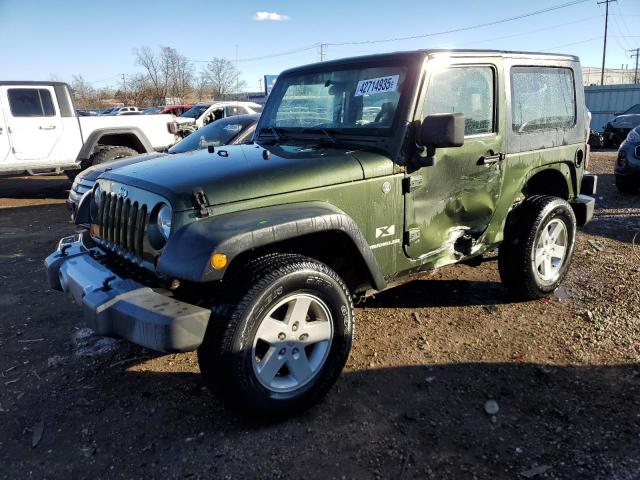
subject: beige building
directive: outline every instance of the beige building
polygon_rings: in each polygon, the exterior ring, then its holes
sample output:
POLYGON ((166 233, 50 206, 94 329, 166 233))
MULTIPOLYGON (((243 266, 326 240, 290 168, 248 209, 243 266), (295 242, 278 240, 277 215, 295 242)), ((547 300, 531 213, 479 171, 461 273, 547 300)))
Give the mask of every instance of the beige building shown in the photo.
MULTIPOLYGON (((619 69, 605 69, 604 84, 606 85, 621 84, 634 84, 635 64, 633 65, 629 65, 629 68, 619 69)), ((601 75, 601 67, 582 67, 583 83, 585 86, 594 85, 600 85, 601 75)), ((640 71, 638 77, 640 83, 640 71)))

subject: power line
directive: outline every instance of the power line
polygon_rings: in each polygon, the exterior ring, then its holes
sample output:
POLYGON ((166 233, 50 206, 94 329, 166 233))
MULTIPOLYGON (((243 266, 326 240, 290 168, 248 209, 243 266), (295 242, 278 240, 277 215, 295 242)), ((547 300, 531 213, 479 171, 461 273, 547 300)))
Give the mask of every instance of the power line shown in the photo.
MULTIPOLYGON (((453 29, 431 33, 408 36, 383 39, 370 40, 346 42, 339 42, 329 43, 327 44, 333 46, 346 45, 355 45, 383 43, 408 40, 431 37, 486 27, 513 21, 556 10, 583 3, 591 0, 575 0, 566 3, 546 8, 507 18, 489 22, 453 29)), ((611 2, 616 0, 607 0, 611 2)))
MULTIPOLYGON (((289 55, 310 50, 317 49, 320 45, 320 43, 315 43, 315 44, 308 46, 283 52, 261 56, 246 58, 240 58, 235 61, 237 62, 248 62, 255 61, 272 58, 289 55)), ((208 63, 212 60, 193 60, 192 58, 191 62, 198 63, 208 63)))
POLYGON ((546 47, 541 50, 547 50, 556 50, 560 48, 586 43, 593 41, 602 39, 603 37, 601 34, 600 36, 594 37, 580 41, 559 45, 558 45, 551 47, 546 47))
POLYGON ((459 45, 468 45, 487 42, 500 40, 522 36, 563 27, 570 25, 584 22, 596 18, 600 18, 600 15, 595 15, 570 22, 566 22, 542 28, 537 29, 504 36, 487 38, 486 39, 476 40, 469 42, 465 42, 459 45))
MULTIPOLYGON (((322 58, 326 58, 326 50, 328 46, 358 45, 383 43, 431 37, 471 30, 513 21, 526 18, 533 16, 584 3, 592 0, 574 0, 569 2, 503 19, 449 30, 403 37, 357 41, 341 42, 320 42, 300 48, 278 53, 254 57, 237 59, 238 63, 249 62, 279 57, 321 48, 322 58)), ((211 60, 189 60, 195 63, 207 63, 211 60)))

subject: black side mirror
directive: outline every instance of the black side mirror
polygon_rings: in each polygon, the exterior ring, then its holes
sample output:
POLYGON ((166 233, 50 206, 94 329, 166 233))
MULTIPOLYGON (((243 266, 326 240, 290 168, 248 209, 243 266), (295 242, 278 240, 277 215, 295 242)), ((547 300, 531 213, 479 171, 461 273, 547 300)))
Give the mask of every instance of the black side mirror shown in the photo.
POLYGON ((432 166, 436 163, 435 152, 436 148, 461 147, 464 143, 465 118, 463 113, 446 113, 442 114, 434 114, 426 116, 422 122, 419 133, 419 138, 422 149, 417 156, 417 163, 421 166, 432 166))
POLYGON ((421 125, 420 138, 422 145, 435 148, 458 147, 464 145, 464 135, 465 121, 464 114, 460 113, 435 114, 425 117, 421 125))

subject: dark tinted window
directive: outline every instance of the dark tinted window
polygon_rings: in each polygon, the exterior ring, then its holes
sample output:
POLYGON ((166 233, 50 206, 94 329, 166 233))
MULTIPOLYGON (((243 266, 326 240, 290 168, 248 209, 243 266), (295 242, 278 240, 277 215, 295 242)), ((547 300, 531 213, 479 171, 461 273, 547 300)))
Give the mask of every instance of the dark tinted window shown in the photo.
POLYGON ((467 66, 463 67, 453 67, 431 74, 423 111, 423 115, 443 113, 463 113, 465 117, 465 135, 485 134, 493 132, 494 106, 494 73, 492 67, 467 66))
POLYGON ((249 126, 257 121, 253 116, 235 116, 229 118, 221 119, 205 126, 197 130, 185 138, 169 149, 169 153, 182 153, 195 150, 204 149, 211 145, 215 147, 225 145, 231 142, 249 126))
POLYGON ((640 104, 637 104, 622 113, 624 114, 640 114, 640 104))
POLYGON ((571 69, 565 68, 541 67, 513 67, 511 72, 512 122, 512 129, 519 133, 524 133, 538 130, 564 128, 573 126, 576 121, 576 110, 573 74, 571 69))
POLYGON ((45 89, 21 89, 8 89, 8 96, 11 112, 14 117, 47 117, 56 115, 50 92, 45 89))
POLYGON ((182 114, 181 116, 187 118, 197 118, 201 116, 209 107, 209 105, 196 105, 191 108, 182 114))

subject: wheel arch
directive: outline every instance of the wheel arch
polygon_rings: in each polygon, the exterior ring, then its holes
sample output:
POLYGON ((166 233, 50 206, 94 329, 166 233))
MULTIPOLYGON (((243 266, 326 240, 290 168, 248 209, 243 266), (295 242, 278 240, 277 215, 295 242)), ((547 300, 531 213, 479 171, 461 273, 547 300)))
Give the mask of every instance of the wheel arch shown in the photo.
POLYGON ((78 156, 79 161, 90 159, 88 158, 99 149, 99 146, 107 145, 112 146, 122 146, 131 148, 135 150, 139 153, 149 153, 155 150, 144 133, 138 127, 128 127, 126 128, 108 128, 96 130, 91 133, 85 142, 78 156))
POLYGON ((526 198, 538 195, 552 196, 568 200, 576 195, 573 183, 575 176, 575 172, 569 164, 564 162, 545 166, 532 170, 526 178, 522 188, 522 192, 526 198))
POLYGON ((177 231, 171 236, 157 264, 158 272, 167 276, 201 283, 222 280, 231 269, 235 269, 249 259, 272 252, 301 254, 322 261, 341 275, 350 288, 355 290, 366 289, 365 284, 381 291, 387 284, 374 256, 356 222, 344 212, 332 205, 322 202, 306 202, 261 208, 215 216, 190 223, 177 231), (210 257, 215 252, 224 253, 229 261, 225 268, 216 271, 210 264, 210 257))

